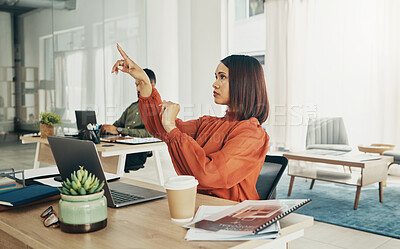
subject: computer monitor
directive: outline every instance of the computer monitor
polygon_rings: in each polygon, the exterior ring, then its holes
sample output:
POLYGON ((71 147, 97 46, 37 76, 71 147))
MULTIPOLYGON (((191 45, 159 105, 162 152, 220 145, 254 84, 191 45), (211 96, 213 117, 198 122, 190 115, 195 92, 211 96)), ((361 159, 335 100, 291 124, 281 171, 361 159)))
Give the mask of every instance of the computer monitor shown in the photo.
POLYGON ((97 124, 95 111, 83 110, 76 110, 75 112, 77 127, 79 131, 82 131, 87 129, 87 125, 90 123, 93 124, 97 124))

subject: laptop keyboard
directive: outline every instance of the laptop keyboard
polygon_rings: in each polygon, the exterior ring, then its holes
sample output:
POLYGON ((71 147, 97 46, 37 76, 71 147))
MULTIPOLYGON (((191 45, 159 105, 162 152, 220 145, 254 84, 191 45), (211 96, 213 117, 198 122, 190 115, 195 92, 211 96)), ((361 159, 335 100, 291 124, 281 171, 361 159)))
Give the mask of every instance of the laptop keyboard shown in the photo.
POLYGON ((135 195, 123 193, 114 190, 110 190, 111 194, 115 204, 123 203, 131 201, 139 200, 140 199, 144 199, 144 197, 139 195, 135 195))

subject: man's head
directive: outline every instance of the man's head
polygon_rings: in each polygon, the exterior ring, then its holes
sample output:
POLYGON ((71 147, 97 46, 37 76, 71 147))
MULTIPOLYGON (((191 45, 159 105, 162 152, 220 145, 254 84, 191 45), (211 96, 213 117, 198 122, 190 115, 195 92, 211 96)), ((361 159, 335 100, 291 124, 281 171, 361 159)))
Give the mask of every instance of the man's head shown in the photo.
MULTIPOLYGON (((152 87, 155 87, 156 83, 156 78, 155 74, 151 69, 145 68, 143 69, 149 78, 150 80, 150 84, 151 82, 152 87)), ((137 86, 137 92, 139 98, 140 91, 139 93, 138 88, 137 86)))
POLYGON ((149 78, 151 83, 152 87, 155 87, 156 83, 156 78, 155 73, 150 69, 147 68, 143 69, 149 78))

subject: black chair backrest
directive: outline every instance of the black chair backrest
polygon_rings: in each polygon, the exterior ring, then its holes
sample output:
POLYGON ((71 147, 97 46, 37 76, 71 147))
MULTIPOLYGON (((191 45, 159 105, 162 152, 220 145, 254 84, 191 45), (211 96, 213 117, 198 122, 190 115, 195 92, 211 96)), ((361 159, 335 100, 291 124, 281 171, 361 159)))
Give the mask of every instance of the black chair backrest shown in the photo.
POLYGON ((256 184, 256 188, 261 200, 265 200, 272 199, 277 185, 281 178, 281 177, 285 170, 288 163, 287 157, 279 156, 275 156, 267 155, 256 184))

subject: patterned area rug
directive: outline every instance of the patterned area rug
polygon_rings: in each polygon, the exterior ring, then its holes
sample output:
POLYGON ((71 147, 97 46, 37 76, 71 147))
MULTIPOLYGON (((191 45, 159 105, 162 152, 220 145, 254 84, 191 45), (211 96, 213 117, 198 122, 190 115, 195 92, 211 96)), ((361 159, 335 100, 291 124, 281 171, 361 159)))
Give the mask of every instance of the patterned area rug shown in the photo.
POLYGON ((382 235, 400 239, 400 184, 388 184, 383 190, 383 203, 379 203, 379 192, 378 183, 363 187, 361 191, 359 203, 357 211, 353 209, 356 191, 356 187, 320 181, 316 181, 312 190, 309 189, 311 179, 306 182, 304 178, 295 178, 291 197, 287 196, 290 178, 285 172, 277 188, 277 199, 286 199, 290 198, 295 199, 311 198, 312 202, 296 211, 296 213, 313 216, 314 220, 341 226, 382 235))

